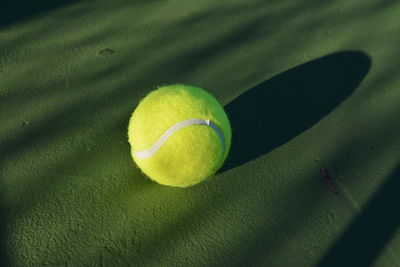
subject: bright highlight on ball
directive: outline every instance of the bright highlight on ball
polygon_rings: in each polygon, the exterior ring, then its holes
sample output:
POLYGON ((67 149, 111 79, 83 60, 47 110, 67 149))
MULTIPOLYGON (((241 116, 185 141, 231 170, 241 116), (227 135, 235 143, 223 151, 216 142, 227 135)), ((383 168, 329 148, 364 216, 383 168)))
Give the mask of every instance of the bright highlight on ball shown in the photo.
POLYGON ((215 174, 225 160, 229 152, 231 141, 231 130, 229 121, 222 107, 216 99, 204 90, 191 86, 179 84, 162 87, 148 94, 139 104, 133 113, 129 123, 128 134, 132 157, 141 170, 154 181, 164 185, 183 187, 194 185, 215 174))

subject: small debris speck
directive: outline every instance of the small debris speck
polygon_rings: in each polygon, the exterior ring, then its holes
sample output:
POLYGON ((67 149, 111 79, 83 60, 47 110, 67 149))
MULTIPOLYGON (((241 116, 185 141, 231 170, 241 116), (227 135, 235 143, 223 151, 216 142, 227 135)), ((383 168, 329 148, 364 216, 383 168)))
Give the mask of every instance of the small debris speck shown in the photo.
POLYGON ((106 56, 110 55, 114 53, 114 50, 110 49, 111 48, 108 48, 100 50, 96 53, 101 56, 106 56))
POLYGON ((324 167, 322 167, 321 169, 320 167, 321 177, 326 185, 327 185, 330 191, 336 194, 338 194, 338 191, 335 184, 334 184, 332 179, 329 173, 328 174, 328 169, 324 167))

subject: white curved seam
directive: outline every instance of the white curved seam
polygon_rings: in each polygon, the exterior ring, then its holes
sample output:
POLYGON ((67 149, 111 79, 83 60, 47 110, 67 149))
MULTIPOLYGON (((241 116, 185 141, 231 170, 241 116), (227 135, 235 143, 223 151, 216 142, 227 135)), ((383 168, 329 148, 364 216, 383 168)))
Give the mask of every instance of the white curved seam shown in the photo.
POLYGON ((222 132, 219 127, 209 120, 199 119, 189 119, 182 121, 175 124, 165 131, 153 145, 149 148, 144 150, 138 151, 133 151, 134 155, 138 158, 144 159, 150 157, 158 151, 158 150, 169 137, 177 131, 185 127, 193 125, 205 125, 211 127, 218 135, 221 142, 222 148, 222 155, 224 155, 225 149, 225 141, 222 132))

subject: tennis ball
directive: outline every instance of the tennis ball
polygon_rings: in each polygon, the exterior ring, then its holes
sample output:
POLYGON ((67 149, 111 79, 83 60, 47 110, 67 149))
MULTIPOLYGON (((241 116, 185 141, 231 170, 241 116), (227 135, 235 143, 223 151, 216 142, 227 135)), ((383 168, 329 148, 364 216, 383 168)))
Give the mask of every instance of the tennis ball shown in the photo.
POLYGON ((222 107, 216 99, 204 90, 193 86, 178 84, 177 85, 163 86, 151 92, 142 100, 134 111, 129 122, 128 131, 128 137, 131 148, 132 157, 139 168, 149 177, 160 184, 179 187, 187 187, 198 183, 216 173, 223 163, 227 156, 231 145, 231 131, 229 121, 222 107))

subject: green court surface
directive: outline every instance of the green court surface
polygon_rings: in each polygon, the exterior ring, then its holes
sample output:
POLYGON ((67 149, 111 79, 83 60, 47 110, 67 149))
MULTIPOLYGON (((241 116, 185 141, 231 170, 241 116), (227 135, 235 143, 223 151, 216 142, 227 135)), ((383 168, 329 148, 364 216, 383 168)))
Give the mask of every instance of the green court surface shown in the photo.
POLYGON ((217 1, 149 0, 50 1, 6 0, 0 7, 0 266, 400 266, 400 2, 393 0, 282 1, 242 0, 217 1), (233 134, 232 150, 224 167, 206 182, 184 189, 159 185, 146 178, 132 161, 126 132, 130 115, 142 97, 159 85, 182 83, 204 88, 221 102, 230 118, 233 134), (321 168, 326 168, 330 179, 321 174, 321 168))

